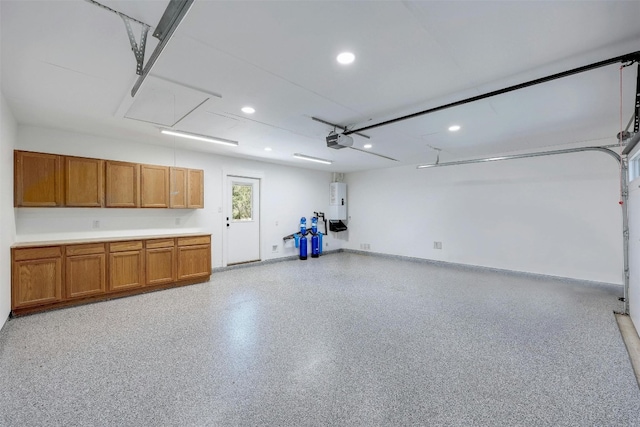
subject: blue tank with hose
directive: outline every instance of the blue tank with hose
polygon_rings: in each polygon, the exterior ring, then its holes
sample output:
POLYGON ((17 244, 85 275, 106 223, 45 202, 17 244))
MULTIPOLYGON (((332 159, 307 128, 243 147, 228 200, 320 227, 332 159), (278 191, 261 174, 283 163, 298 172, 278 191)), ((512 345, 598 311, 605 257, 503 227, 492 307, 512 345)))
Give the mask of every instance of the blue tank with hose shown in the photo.
POLYGON ((319 255, 319 239, 317 227, 318 219, 317 217, 312 217, 311 224, 312 222, 312 226, 311 230, 312 234, 311 241, 311 254, 312 258, 317 258, 319 255))
POLYGON ((300 260, 307 260, 307 240, 306 235, 307 231, 306 226, 306 218, 302 216, 300 223, 300 229, 299 250, 299 256, 300 260))
POLYGON ((314 212, 314 217, 311 218, 311 228, 307 229, 306 217, 302 217, 300 221, 299 232, 283 237, 284 242, 290 239, 295 239, 295 248, 299 249, 299 258, 306 261, 308 253, 308 243, 311 242, 311 254, 312 258, 316 258, 322 254, 323 238, 326 233, 327 226, 324 217, 324 213, 320 212, 314 212), (319 232, 318 229, 318 219, 323 219, 325 223, 325 233, 319 232), (306 235, 311 233, 312 237, 307 239, 306 235))

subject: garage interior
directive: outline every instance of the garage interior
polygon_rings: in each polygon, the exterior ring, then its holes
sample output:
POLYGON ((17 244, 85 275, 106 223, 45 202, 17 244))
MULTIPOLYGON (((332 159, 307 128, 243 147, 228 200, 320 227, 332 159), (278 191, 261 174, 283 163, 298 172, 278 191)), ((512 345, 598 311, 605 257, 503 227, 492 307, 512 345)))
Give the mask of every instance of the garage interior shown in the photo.
POLYGON ((118 1, 1 1, 0 8, 1 53, 0 200, 0 371, 5 385, 0 393, 0 425, 640 425, 640 401, 637 327, 640 323, 640 147, 639 3, 631 1, 557 2, 352 2, 118 1), (297 235, 302 217, 320 216, 321 256, 301 260, 297 235), (90 180, 71 172, 75 160, 97 165, 98 204, 79 204, 71 195, 90 180), (34 203, 31 183, 47 173, 29 158, 61 168, 52 201, 34 203), (119 259, 136 251, 140 257, 138 286, 117 288, 119 259), (103 272, 96 290, 73 281, 80 257, 92 257, 103 272), (114 199, 125 185, 113 176, 125 166, 134 171, 135 204, 129 206, 114 199), (152 203, 151 178, 163 172, 165 205, 152 203), (150 256, 171 253, 168 282, 150 280, 164 267, 150 256), (236 208, 242 190, 251 187, 249 211, 236 208), (186 203, 176 201, 178 174, 184 173, 186 203), (59 273, 40 277, 43 253, 59 273), (336 183, 347 189, 335 201, 336 183), (189 268, 206 268, 196 279, 189 268))

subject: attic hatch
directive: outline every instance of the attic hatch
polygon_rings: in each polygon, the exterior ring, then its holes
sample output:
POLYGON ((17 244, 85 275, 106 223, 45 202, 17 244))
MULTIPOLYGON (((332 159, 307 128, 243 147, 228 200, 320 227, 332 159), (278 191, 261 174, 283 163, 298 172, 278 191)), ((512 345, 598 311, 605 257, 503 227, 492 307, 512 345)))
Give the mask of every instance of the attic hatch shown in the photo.
POLYGON ((209 93, 174 82, 150 75, 146 80, 144 85, 139 91, 133 102, 123 116, 128 119, 151 123, 157 125, 168 127, 173 127, 196 109, 212 99, 220 99, 220 95, 209 93))

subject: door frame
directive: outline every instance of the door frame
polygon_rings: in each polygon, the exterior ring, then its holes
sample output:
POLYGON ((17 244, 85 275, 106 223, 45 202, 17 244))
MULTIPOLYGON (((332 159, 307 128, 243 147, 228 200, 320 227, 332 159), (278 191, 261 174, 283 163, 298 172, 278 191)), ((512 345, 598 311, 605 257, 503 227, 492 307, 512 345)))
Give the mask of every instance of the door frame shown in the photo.
POLYGON ((225 267, 228 265, 228 245, 229 241, 226 223, 226 219, 229 208, 230 210, 229 201, 230 197, 229 190, 230 181, 235 177, 255 179, 259 181, 260 191, 258 201, 260 218, 258 222, 259 230, 259 260, 263 260, 263 247, 264 238, 263 215, 263 199, 262 195, 265 181, 264 177, 264 173, 252 170, 233 168, 222 168, 222 175, 223 186, 222 193, 222 221, 220 226, 221 230, 221 235, 223 240, 222 249, 222 266, 225 267))

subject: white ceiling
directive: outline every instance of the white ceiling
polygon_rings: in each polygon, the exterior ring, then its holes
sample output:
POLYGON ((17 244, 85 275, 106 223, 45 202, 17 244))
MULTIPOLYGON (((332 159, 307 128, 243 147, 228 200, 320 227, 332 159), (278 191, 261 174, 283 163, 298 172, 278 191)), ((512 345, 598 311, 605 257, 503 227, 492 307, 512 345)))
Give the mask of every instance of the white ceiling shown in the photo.
MULTIPOLYGON (((196 0, 134 100, 129 94, 136 80, 135 61, 121 18, 85 1, 1 1, 1 76, 3 92, 19 122, 171 146, 175 138, 159 134, 160 125, 240 142, 237 148, 185 140, 175 141, 184 148, 330 171, 345 172, 435 161, 437 148, 442 150, 440 161, 445 161, 561 146, 598 145, 613 143, 620 126, 620 72, 618 64, 367 131, 370 141, 354 135, 354 146, 372 143, 371 151, 397 159, 398 163, 354 150, 326 148, 325 138, 332 127, 310 120, 312 116, 342 125, 360 127, 640 50, 640 1, 373 1, 214 1, 196 0), (331 166, 312 164, 291 157, 294 152, 334 160, 331 166), (354 64, 345 67, 334 61, 337 54, 347 49, 357 55, 354 64), (248 116, 239 110, 246 105, 254 106, 256 113, 248 116), (454 123, 463 126, 456 134, 446 131, 454 123)), ((155 27, 169 1, 126 1, 104 0, 100 2, 155 27)), ((624 68, 622 77, 624 126, 632 116, 637 66, 624 68)), ((150 34, 145 56, 149 56, 158 42, 150 34)))

